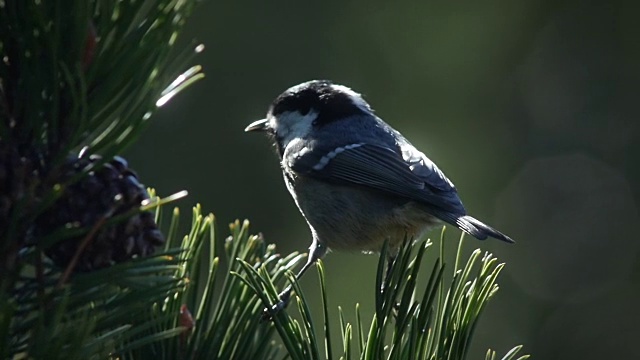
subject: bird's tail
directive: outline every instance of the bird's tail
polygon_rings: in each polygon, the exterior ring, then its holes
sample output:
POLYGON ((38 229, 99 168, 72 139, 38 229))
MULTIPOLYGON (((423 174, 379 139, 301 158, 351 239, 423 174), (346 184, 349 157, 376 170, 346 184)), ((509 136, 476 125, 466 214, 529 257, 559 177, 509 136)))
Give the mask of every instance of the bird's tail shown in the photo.
POLYGON ((480 240, 484 240, 488 237, 492 237, 509 243, 515 243, 515 241, 508 236, 486 224, 468 215, 459 215, 454 213, 441 211, 432 211, 432 214, 448 223, 458 227, 461 230, 471 235, 480 240))
POLYGON ((468 215, 458 217, 455 221, 455 225, 464 231, 478 239, 483 240, 488 237, 492 237, 509 243, 515 243, 515 241, 508 236, 486 224, 468 215))

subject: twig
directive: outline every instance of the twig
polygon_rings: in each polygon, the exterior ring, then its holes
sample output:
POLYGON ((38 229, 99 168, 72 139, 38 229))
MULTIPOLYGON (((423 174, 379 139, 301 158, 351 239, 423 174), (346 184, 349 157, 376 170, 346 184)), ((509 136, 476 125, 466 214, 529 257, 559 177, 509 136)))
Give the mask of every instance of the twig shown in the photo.
POLYGON ((59 280, 56 286, 56 289, 60 289, 68 279, 71 273, 75 267, 82 253, 89 244, 92 239, 93 239, 97 232, 113 214, 116 208, 116 205, 114 205, 99 219, 82 241, 76 250, 72 258, 59 280))

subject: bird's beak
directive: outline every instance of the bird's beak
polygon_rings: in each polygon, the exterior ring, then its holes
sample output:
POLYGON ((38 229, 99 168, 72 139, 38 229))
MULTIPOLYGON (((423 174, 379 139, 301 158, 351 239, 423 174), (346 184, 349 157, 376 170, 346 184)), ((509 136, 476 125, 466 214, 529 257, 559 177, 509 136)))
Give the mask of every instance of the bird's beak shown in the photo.
POLYGON ((268 121, 265 117, 265 119, 258 120, 253 122, 246 127, 244 131, 246 132, 255 131, 266 131, 268 128, 268 121))

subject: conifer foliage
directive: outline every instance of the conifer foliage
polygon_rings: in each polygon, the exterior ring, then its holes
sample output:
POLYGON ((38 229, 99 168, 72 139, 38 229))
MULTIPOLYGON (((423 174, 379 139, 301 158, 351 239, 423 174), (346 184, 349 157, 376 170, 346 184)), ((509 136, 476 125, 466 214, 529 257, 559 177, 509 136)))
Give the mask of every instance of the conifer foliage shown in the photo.
MULTIPOLYGON (((194 206, 189 233, 179 237, 180 211, 163 217, 162 206, 185 195, 184 191, 162 199, 145 186, 120 153, 140 135, 156 110, 203 75, 200 66, 189 64, 202 45, 176 49, 177 37, 197 0, 72 0, 68 1, 0 0, 0 359, 20 359, 314 359, 340 357, 346 359, 465 359, 479 315, 498 289, 496 281, 503 266, 490 254, 472 253, 467 263, 446 276, 442 255, 424 282, 415 281, 431 241, 408 241, 386 274, 384 250, 371 296, 376 299, 376 312, 369 316, 356 309, 357 324, 346 323, 341 311, 335 321, 327 304, 324 273, 319 265, 324 314, 320 317, 311 313, 303 292, 292 275, 306 257, 299 253, 280 255, 274 245, 249 232, 248 222, 231 224, 229 238, 217 238, 213 216, 194 206), (263 309, 277 299, 278 289, 293 281, 297 295, 289 308, 275 315, 273 321, 262 321, 263 309), (340 329, 340 345, 333 344, 331 329, 340 329), (324 333, 316 333, 316 324, 324 325, 324 333)), ((502 359, 524 359, 516 346, 502 359)), ((496 353, 489 350, 485 359, 494 360, 496 353)))
POLYGON ((137 309, 143 314, 181 285, 171 268, 177 260, 152 254, 164 245, 164 236, 157 226, 155 209, 163 200, 151 198, 135 173, 118 154, 135 140, 157 108, 158 99, 167 100, 189 84, 202 77, 199 66, 188 68, 194 48, 179 52, 174 49, 177 36, 196 1, 23 1, 0 1, 0 335, 0 357, 56 358, 83 359, 105 357, 116 352, 129 332, 140 330, 125 313, 137 309), (131 301, 134 293, 136 298, 147 294, 148 302, 131 301), (129 273, 132 269, 149 274, 129 273))

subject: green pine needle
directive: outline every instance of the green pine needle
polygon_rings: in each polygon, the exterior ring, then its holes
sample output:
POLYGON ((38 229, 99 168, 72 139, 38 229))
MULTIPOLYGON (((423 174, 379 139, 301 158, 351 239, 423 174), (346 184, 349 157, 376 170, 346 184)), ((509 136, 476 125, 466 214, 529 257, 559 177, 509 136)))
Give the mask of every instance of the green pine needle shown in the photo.
MULTIPOLYGON (((455 360, 467 358, 479 317, 498 289, 497 279, 504 266, 491 254, 475 250, 464 263, 461 238, 451 274, 445 272, 444 246, 424 279, 425 254, 433 248, 431 241, 406 241, 398 250, 389 269, 386 262, 391 252, 386 243, 381 252, 374 287, 375 312, 365 315, 356 304, 354 325, 346 321, 342 308, 338 307, 337 319, 329 303, 323 264, 318 262, 322 307, 322 317, 312 313, 303 291, 293 274, 306 256, 296 253, 281 255, 260 236, 250 235, 248 221, 231 223, 229 238, 222 239, 216 235, 214 215, 204 215, 199 205, 193 208, 189 232, 180 238, 180 212, 175 209, 166 225, 163 221, 162 206, 186 194, 180 193, 161 200, 151 191, 151 201, 141 209, 153 211, 167 238, 165 249, 153 256, 140 258, 60 281, 61 272, 33 248, 14 253, 20 260, 10 280, 0 282, 0 358, 95 359, 324 359, 412 359, 455 360), (273 315, 273 321, 262 321, 263 310, 278 301, 278 283, 291 282, 296 294, 288 308, 273 315), (342 347, 332 341, 332 330, 339 326, 342 347), (322 332, 317 333, 316 321, 322 321, 322 332)), ((153 112, 203 76, 201 66, 189 64, 202 45, 176 50, 176 40, 197 0, 142 0, 120 1, 76 0, 68 3, 40 1, 0 1, 0 138, 0 142, 13 146, 25 144, 36 151, 52 175, 70 154, 86 146, 88 153, 102 155, 105 162, 133 143, 146 127, 153 112)), ((26 206, 31 199, 20 199, 12 209, 15 214, 3 236, 3 249, 20 249, 18 229, 29 227, 35 217, 51 206, 65 188, 54 179, 37 179, 33 186, 43 188, 34 206, 26 206)), ((41 246, 77 234, 69 231, 49 234, 41 246)), ((503 360, 527 359, 518 345, 504 355, 503 360)), ((495 360, 497 354, 489 349, 484 359, 495 360)), ((78 173, 76 181, 93 169, 89 167, 78 173)), ((108 220, 113 223, 133 214, 129 213, 108 220)))
MULTIPOLYGON (((381 253, 375 290, 376 309, 367 328, 358 306, 356 306, 356 321, 354 325, 345 321, 343 310, 339 308, 338 322, 341 329, 342 347, 341 351, 331 347, 330 328, 332 323, 327 300, 330 296, 325 290, 326 284, 322 262, 318 263, 323 309, 323 334, 317 334, 302 290, 290 272, 289 279, 293 284, 296 295, 297 310, 301 320, 296 320, 288 315, 291 309, 282 311, 274 316, 274 323, 284 345, 292 359, 318 359, 321 343, 325 343, 325 358, 339 356, 342 360, 354 357, 362 359, 440 359, 457 360, 467 358, 474 331, 481 313, 498 289, 496 280, 503 267, 492 254, 474 250, 464 264, 462 258, 461 241, 457 254, 453 276, 445 276, 442 259, 436 259, 426 281, 419 279, 425 253, 433 246, 429 240, 405 241, 395 257, 388 274, 384 273, 388 249, 386 244, 381 253), (358 335, 358 347, 352 347, 352 332, 355 327, 358 335)), ((244 279, 262 300, 266 306, 275 302, 277 291, 272 279, 264 272, 245 264, 244 279)), ((527 355, 519 356, 523 346, 516 346, 504 356, 502 360, 515 359, 527 359, 527 355)), ((493 359, 495 353, 489 351, 487 359, 493 359)))
POLYGON ((194 44, 187 50, 176 50, 176 40, 197 1, 148 0, 120 1, 75 0, 70 2, 22 1, 3 1, 0 16, 0 59, 0 111, 0 140, 17 144, 27 144, 43 150, 45 159, 53 164, 60 164, 70 152, 88 145, 90 153, 99 153, 109 158, 121 152, 137 138, 154 112, 178 93, 204 76, 199 66, 188 66, 195 54, 202 51, 203 46, 194 44))

